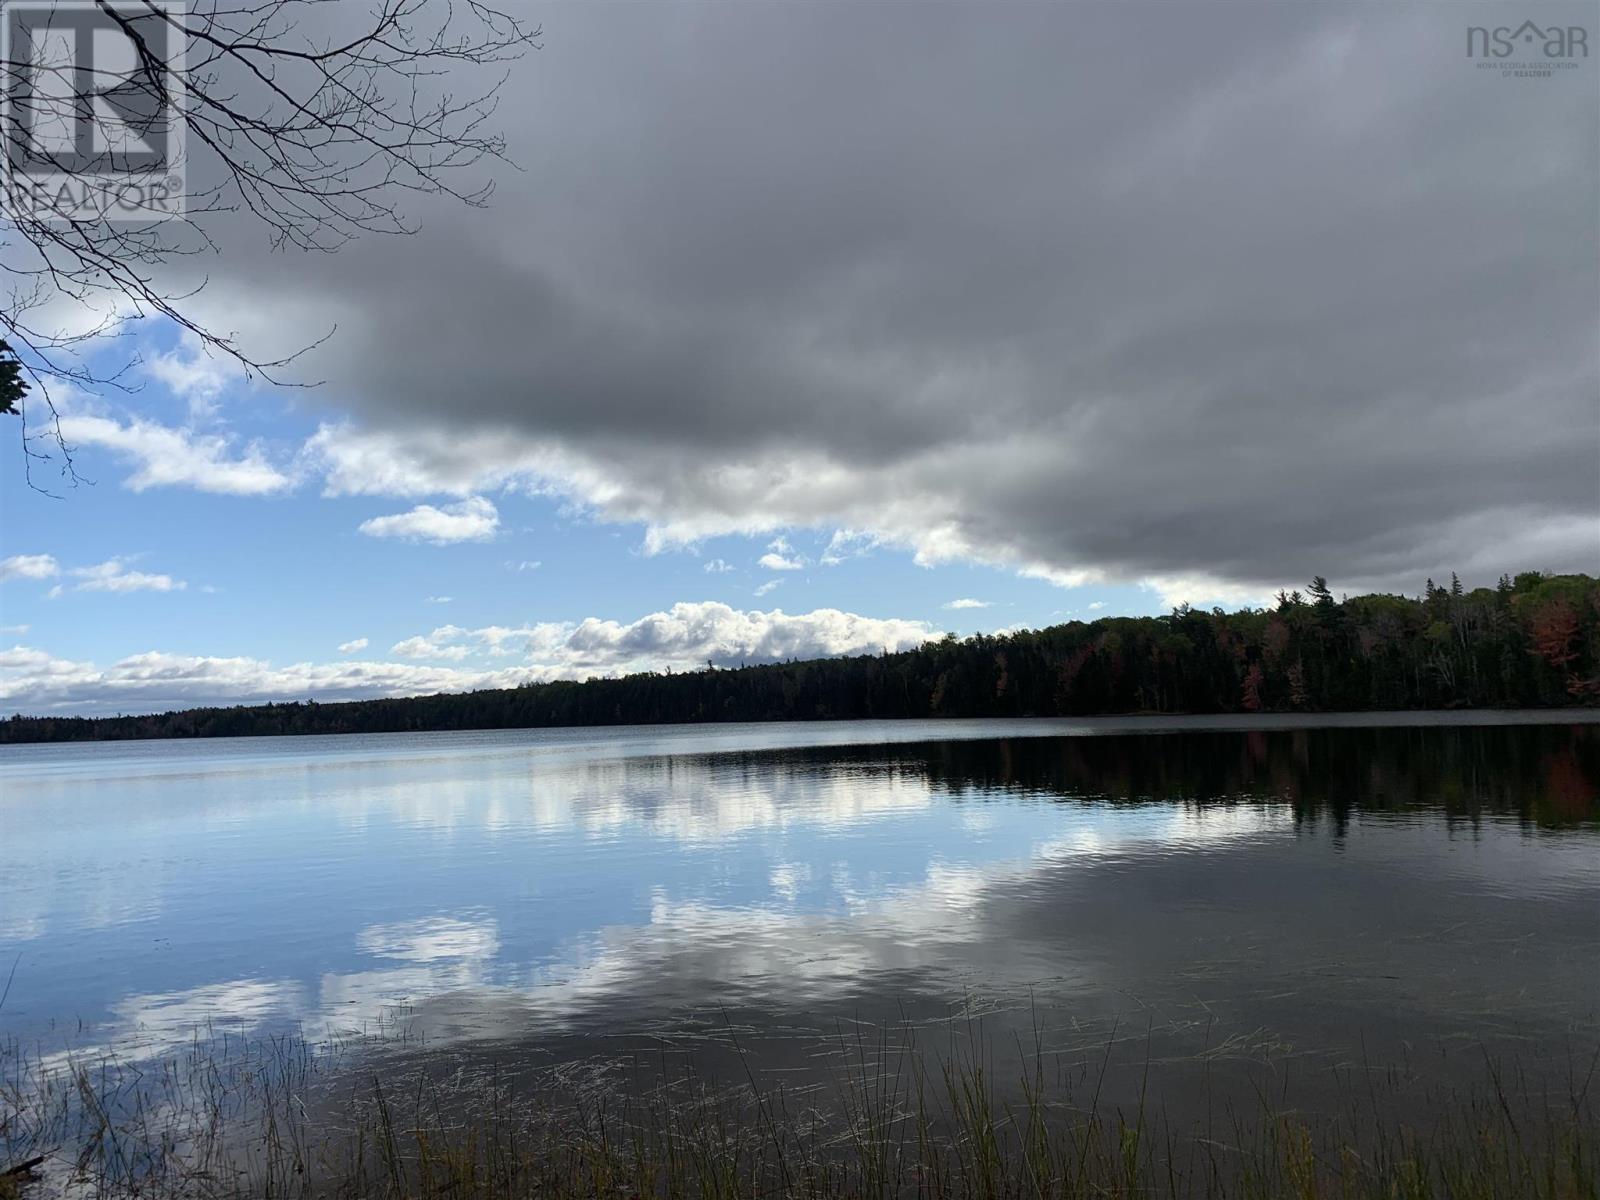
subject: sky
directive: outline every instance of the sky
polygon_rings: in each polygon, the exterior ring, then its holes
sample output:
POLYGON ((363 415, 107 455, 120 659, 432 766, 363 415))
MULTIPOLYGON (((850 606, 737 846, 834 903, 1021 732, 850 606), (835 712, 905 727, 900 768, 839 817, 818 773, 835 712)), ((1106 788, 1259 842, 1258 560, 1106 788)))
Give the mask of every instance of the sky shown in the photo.
POLYGON ((142 319, 85 352, 104 367, 129 362, 135 392, 56 390, 79 485, 55 461, 26 461, 12 424, 0 457, 0 709, 94 714, 276 699, 330 700, 909 648, 928 638, 1201 606, 1258 605, 1320 573, 1337 593, 1419 592, 1428 577, 1491 584, 1502 572, 1600 569, 1600 62, 1534 79, 1481 69, 1465 55, 1468 25, 1537 20, 1597 28, 1593 5, 1295 4, 667 4, 540 5, 541 48, 511 67, 496 115, 514 161, 481 211, 421 195, 404 201, 415 235, 362 237, 330 255, 273 250, 262 228, 221 216, 217 253, 172 266, 176 284, 205 282, 188 307, 262 359, 308 347, 286 388, 247 378, 166 323, 142 319))

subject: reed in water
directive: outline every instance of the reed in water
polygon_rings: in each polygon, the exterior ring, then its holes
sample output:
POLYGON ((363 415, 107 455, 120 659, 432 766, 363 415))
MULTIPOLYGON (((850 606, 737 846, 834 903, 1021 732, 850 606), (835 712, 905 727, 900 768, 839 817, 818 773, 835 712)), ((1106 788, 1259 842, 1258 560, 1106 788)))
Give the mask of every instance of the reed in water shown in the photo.
POLYGON ((1600 1125, 1591 1096, 1595 1059, 1574 1053, 1561 1086, 1537 1085, 1485 1057, 1479 1085, 1431 1096, 1422 1117, 1400 1118, 1388 1102, 1395 1072, 1364 1069, 1341 1110, 1314 1117, 1295 1112, 1287 1096, 1258 1092, 1251 1104, 1215 1101, 1197 1122, 1170 1119, 1151 1081, 1132 1107, 1102 1101, 1105 1061, 1069 1074, 1038 1048, 973 1040, 949 1053, 928 1053, 907 1032, 839 1038, 819 1075, 802 1087, 766 1083, 748 1057, 741 1077, 712 1079, 693 1064, 584 1062, 519 1073, 424 1054, 406 1068, 389 1035, 312 1045, 300 1038, 199 1037, 183 1051, 140 1060, 111 1054, 43 1056, 14 1043, 0 1048, 0 1197, 201 1197, 574 1198, 712 1200, 757 1197, 838 1200, 853 1197, 1001 1200, 1005 1198, 1163 1197, 1427 1200, 1591 1200, 1600 1194, 1600 1125))

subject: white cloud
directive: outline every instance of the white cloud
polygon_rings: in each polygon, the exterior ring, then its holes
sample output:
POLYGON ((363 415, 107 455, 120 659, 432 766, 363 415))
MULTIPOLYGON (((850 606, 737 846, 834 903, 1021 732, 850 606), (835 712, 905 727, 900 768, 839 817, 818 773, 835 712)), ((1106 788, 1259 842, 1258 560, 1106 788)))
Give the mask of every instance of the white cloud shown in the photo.
POLYGON ((431 542, 435 546, 470 541, 485 541, 494 537, 499 527, 498 511, 493 503, 485 497, 473 495, 460 502, 439 507, 429 504, 419 504, 408 512, 372 518, 359 525, 359 531, 370 536, 431 542))
POLYGON ((369 640, 365 637, 361 637, 340 644, 337 648, 340 653, 348 655, 366 649, 369 644, 369 640))
POLYGON ((942 607, 948 610, 960 610, 983 609, 991 606, 991 602, 972 598, 961 598, 946 603, 942 607))
POLYGON ((870 531, 853 529, 840 529, 834 531, 820 559, 821 563, 828 566, 837 565, 851 558, 863 556, 879 545, 882 541, 870 531))
POLYGON ((19 625, 0 626, 0 635, 9 636, 22 636, 27 634, 31 627, 26 624, 17 624, 19 625))
POLYGON ((137 492, 155 487, 182 486, 209 493, 239 495, 264 495, 288 490, 295 483, 291 476, 270 463, 261 444, 252 442, 236 453, 233 438, 220 434, 207 434, 137 418, 125 424, 102 416, 68 415, 61 418, 61 434, 70 445, 100 445, 135 465, 135 472, 124 480, 124 486, 137 492))
POLYGON ((558 645, 569 627, 549 623, 514 627, 494 625, 473 629, 452 625, 439 626, 427 634, 404 639, 393 646, 391 652, 403 657, 417 659, 429 658, 460 661, 475 653, 501 657, 522 653, 531 657, 539 647, 548 649, 558 645))
POLYGON ((57 560, 49 554, 11 556, 0 562, 0 580, 17 578, 39 580, 55 577, 60 569, 57 560))
POLYGON ((763 555, 758 561, 758 565, 766 569, 776 571, 790 571, 802 569, 805 565, 803 561, 796 559, 788 558, 776 553, 769 552, 763 555))
POLYGON ((710 661, 720 666, 907 650, 937 635, 926 622, 863 616, 829 608, 802 614, 736 609, 718 602, 682 602, 627 623, 593 618, 574 624, 547 623, 467 629, 449 625, 397 643, 391 653, 407 659, 434 658, 457 664, 480 653, 488 660, 521 653, 526 661, 515 667, 425 665, 415 662, 302 663, 280 668, 264 660, 152 652, 130 656, 108 667, 58 658, 32 647, 0 651, 0 703, 10 710, 83 712, 156 711, 189 705, 251 703, 277 699, 341 700, 514 686, 526 682, 624 674, 641 670, 694 669, 710 661))
POLYGON ((739 611, 717 602, 682 602, 628 624, 590 618, 574 627, 563 642, 546 652, 545 667, 579 677, 585 674, 694 666, 710 660, 718 665, 873 653, 911 648, 937 635, 931 626, 919 621, 870 618, 834 609, 820 609, 804 614, 786 614, 781 609, 739 611))
POLYGON ((715 558, 705 563, 703 568, 705 572, 712 574, 728 573, 735 570, 733 565, 720 558, 715 558))
POLYGON ((188 584, 169 575, 127 570, 125 559, 113 558, 93 566, 73 568, 68 572, 79 580, 74 590, 119 593, 146 591, 166 592, 184 590, 188 584))
POLYGON ((538 492, 545 478, 558 474, 560 456, 519 436, 504 436, 487 432, 460 433, 444 439, 410 437, 390 432, 365 431, 347 423, 322 424, 304 446, 301 457, 307 468, 323 473, 326 496, 362 495, 406 497, 452 495, 464 498, 476 492, 512 486, 538 492))
POLYGON ((471 652, 469 647, 455 643, 467 632, 451 624, 436 629, 426 636, 416 636, 402 640, 391 647, 391 653, 410 659, 430 658, 454 661, 465 659, 471 652))
POLYGON ((152 652, 130 656, 102 669, 93 663, 56 658, 38 649, 22 647, 0 652, 0 703, 10 710, 96 713, 157 711, 193 705, 254 703, 312 697, 327 701, 410 695, 516 685, 530 677, 529 670, 471 671, 411 664, 358 662, 325 664, 302 663, 276 669, 267 661, 244 657, 232 658, 152 652))
POLYGON ((1269 603, 1270 591, 1248 585, 1238 585, 1209 575, 1191 574, 1187 575, 1155 575, 1143 581, 1143 586, 1157 592, 1165 606, 1172 608, 1185 604, 1217 603, 1233 607, 1249 606, 1260 607, 1269 603))
POLYGON ((510 569, 521 572, 538 570, 542 566, 542 562, 538 560, 524 560, 519 562, 508 562, 507 565, 510 569))
POLYGON ((447 604, 453 602, 454 597, 442 595, 424 597, 424 602, 430 604, 447 604))
POLYGON ((185 331, 178 350, 150 355, 145 364, 148 373, 164 384, 176 395, 187 400, 192 414, 197 417, 209 416, 215 409, 217 400, 229 382, 244 380, 244 374, 236 365, 210 354, 195 334, 185 331))
POLYGON ((759 597, 768 594, 780 586, 783 581, 775 579, 762 584, 754 589, 754 594, 759 597))
POLYGON ((785 538, 780 536, 769 543, 768 550, 758 561, 758 565, 766 569, 776 571, 790 571, 802 569, 806 564, 805 559, 795 554, 792 547, 785 538))
POLYGON ((565 627, 555 623, 543 623, 538 625, 517 627, 489 626, 469 631, 468 636, 477 642, 483 651, 494 656, 504 656, 520 653, 533 657, 543 649, 559 644, 565 627))
POLYGON ((1106 603, 1103 601, 1093 601, 1086 606, 1089 611, 1097 611, 1106 607, 1106 603))
MULTIPOLYGON (((77 580, 71 590, 121 593, 145 590, 166 592, 186 589, 187 583, 167 575, 128 570, 126 558, 111 558, 99 564, 68 569, 66 574, 77 580)), ((0 562, 0 579, 16 578, 41 580, 61 576, 62 570, 57 560, 50 554, 13 556, 0 562)), ((50 597, 59 597, 66 589, 59 584, 48 591, 50 597)), ((27 626, 17 626, 14 631, 26 632, 27 626)))
POLYGON ((906 649, 937 635, 930 625, 916 621, 869 618, 828 608, 791 616, 778 609, 739 611, 717 601, 683 602, 626 624, 592 617, 578 623, 547 623, 469 628, 449 624, 395 643, 390 652, 406 659, 438 659, 459 662, 475 655, 498 657, 521 654, 539 679, 574 679, 644 670, 695 669, 708 661, 728 665, 906 649))

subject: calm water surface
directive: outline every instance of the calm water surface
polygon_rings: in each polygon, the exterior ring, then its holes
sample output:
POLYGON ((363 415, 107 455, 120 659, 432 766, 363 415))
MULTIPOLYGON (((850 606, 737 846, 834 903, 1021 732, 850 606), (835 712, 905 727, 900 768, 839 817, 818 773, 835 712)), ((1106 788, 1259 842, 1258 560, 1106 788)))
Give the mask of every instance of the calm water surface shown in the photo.
POLYGON ((291 738, 6 747, 0 757, 0 986, 15 963, 0 1032, 46 1046, 176 1048, 200 1026, 259 1034, 297 1028, 314 1037, 371 1026, 396 1009, 435 1046, 552 1056, 711 1039, 732 1030, 771 1068, 805 1060, 807 1040, 851 1024, 970 1017, 1042 1030, 1052 1049, 1091 1048, 1114 1028, 1137 1031, 1146 1058, 1271 1055, 1337 1066, 1364 1056, 1426 1060, 1485 1045, 1552 1062, 1595 1040, 1600 978, 1600 725, 1485 714, 1348 720, 1317 729, 1291 719, 763 725, 291 738))

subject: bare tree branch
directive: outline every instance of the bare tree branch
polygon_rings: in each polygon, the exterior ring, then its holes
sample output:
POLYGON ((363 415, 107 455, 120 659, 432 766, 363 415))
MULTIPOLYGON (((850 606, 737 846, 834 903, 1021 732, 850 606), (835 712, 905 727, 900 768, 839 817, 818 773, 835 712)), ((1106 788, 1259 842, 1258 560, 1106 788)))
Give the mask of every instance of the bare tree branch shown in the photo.
POLYGON ((540 29, 482 0, 377 0, 364 11, 349 0, 193 0, 186 8, 157 0, 78 0, 74 3, 8 5, 8 48, 0 58, 0 90, 6 99, 5 150, 10 182, 23 167, 69 188, 77 203, 42 207, 6 187, 0 207, 0 270, 12 283, 0 302, 0 378, 8 360, 33 383, 0 410, 26 414, 26 394, 47 409, 49 434, 23 434, 24 463, 57 459, 70 482, 78 480, 48 384, 123 390, 136 357, 108 372, 85 353, 135 319, 163 316, 211 351, 236 361, 248 376, 294 384, 283 370, 311 346, 279 357, 258 357, 231 332, 201 321, 190 304, 203 284, 175 290, 169 269, 184 259, 220 251, 211 226, 247 216, 274 248, 330 254, 360 235, 415 232, 402 206, 408 195, 438 195, 472 207, 488 203, 494 180, 476 168, 509 164, 504 136, 490 126, 508 65, 539 44, 540 29), (125 40, 113 66, 46 60, 29 32, 68 8, 90 13, 125 40), (39 132, 104 126, 108 105, 127 122, 134 145, 107 138, 86 158, 82 136, 66 151, 39 132), (116 208, 130 182, 182 207, 186 220, 140 219, 116 208), (186 160, 149 166, 133 152, 152 130, 183 130, 186 160))

